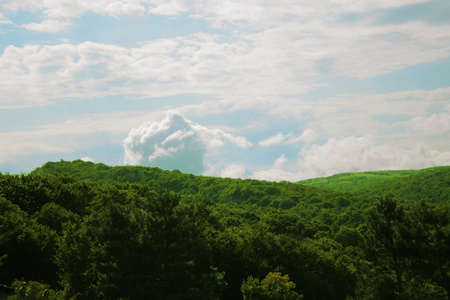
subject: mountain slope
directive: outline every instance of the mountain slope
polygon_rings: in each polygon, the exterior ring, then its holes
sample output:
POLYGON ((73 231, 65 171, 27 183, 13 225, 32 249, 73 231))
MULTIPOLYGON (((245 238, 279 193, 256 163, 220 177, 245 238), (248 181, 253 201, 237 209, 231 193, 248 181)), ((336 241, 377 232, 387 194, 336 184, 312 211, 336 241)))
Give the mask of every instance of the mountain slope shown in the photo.
POLYGON ((368 187, 378 182, 411 175, 416 174, 422 170, 390 170, 386 171, 361 172, 341 173, 326 177, 315 178, 297 182, 304 185, 325 188, 337 191, 346 192, 350 192, 362 188, 368 187))
POLYGON ((297 182, 300 184, 324 188, 337 191, 345 192, 349 192, 363 196, 372 197, 391 197, 399 199, 408 200, 434 202, 450 202, 450 166, 443 166, 417 170, 386 171, 347 173, 337 174, 329 177, 313 179, 297 182))
MULTIPOLYGON (((79 160, 71 162, 62 161, 58 162, 48 162, 31 173, 36 175, 55 174, 64 174, 74 176, 80 179, 98 182, 106 182, 110 180, 125 183, 132 183, 143 184, 155 190, 160 186, 177 193, 188 196, 205 197, 215 202, 220 203, 234 202, 240 204, 255 204, 259 206, 267 206, 276 208, 289 209, 300 203, 320 203, 324 201, 336 202, 343 197, 342 193, 334 191, 287 182, 272 182, 247 179, 248 180, 199 176, 181 173, 179 170, 167 171, 158 168, 137 166, 119 166, 111 167, 100 163, 96 164, 79 160)), ((347 194, 345 202, 354 203, 356 196, 347 194)))

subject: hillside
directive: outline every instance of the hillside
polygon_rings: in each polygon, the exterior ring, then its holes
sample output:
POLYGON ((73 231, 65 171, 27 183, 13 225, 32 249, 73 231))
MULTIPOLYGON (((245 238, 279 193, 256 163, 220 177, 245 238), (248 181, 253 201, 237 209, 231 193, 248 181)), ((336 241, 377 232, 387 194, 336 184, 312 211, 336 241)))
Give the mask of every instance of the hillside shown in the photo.
POLYGON ((168 171, 159 168, 138 166, 117 166, 113 167, 98 163, 86 162, 78 160, 71 162, 64 161, 56 162, 49 162, 38 168, 31 173, 36 175, 45 174, 65 174, 84 180, 95 182, 103 182, 114 181, 124 183, 143 184, 154 190, 160 186, 185 196, 198 197, 205 197, 217 203, 225 203, 232 202, 240 204, 253 204, 263 207, 270 207, 288 209, 297 206, 302 207, 310 204, 331 203, 326 205, 333 207, 338 207, 354 205, 359 202, 372 203, 381 197, 389 197, 404 201, 408 200, 446 203, 450 202, 450 166, 436 167, 419 170, 400 170, 348 173, 337 174, 329 177, 312 179, 296 183, 284 182, 275 182, 198 176, 182 173, 178 170, 168 171))
POLYGON ((184 174, 177 170, 171 171, 162 170, 158 168, 137 166, 118 166, 112 167, 99 163, 85 162, 79 160, 71 162, 64 161, 56 162, 49 162, 33 171, 32 175, 61 174, 73 176, 79 179, 95 182, 105 182, 112 181, 124 183, 143 184, 152 189, 156 189, 160 186, 182 195, 194 197, 205 197, 217 203, 224 203, 233 202, 239 204, 250 204, 265 207, 288 209, 298 205, 319 204, 323 202, 330 202, 330 207, 346 205, 361 200, 354 195, 344 195, 339 192, 287 182, 274 182, 254 180, 247 180, 201 176, 197 176, 190 174, 184 174))
POLYGON ((25 280, 29 284, 28 299, 40 299, 44 290, 50 291, 50 299, 141 299, 303 299, 360 299, 425 299, 448 300, 450 293, 450 242, 450 205, 445 199, 449 184, 448 168, 430 170, 377 183, 368 188, 346 193, 294 183, 207 177, 140 166, 110 166, 77 160, 72 162, 49 162, 29 174, 13 175, 0 173, 0 284, 14 287, 17 293, 25 280), (392 198, 380 199, 377 195, 395 190, 399 193, 392 198))
POLYGON ((408 176, 399 177, 388 180, 381 181, 364 188, 355 189, 353 193, 364 196, 392 197, 391 198, 413 201, 418 201, 446 203, 450 203, 450 166, 445 167, 438 167, 420 170, 416 173, 408 176))
POLYGON ((397 199, 432 202, 450 202, 450 166, 444 166, 415 170, 383 171, 347 173, 338 174, 328 177, 312 179, 298 182, 299 184, 343 192, 349 192, 363 196, 372 197, 392 197, 397 199))
POLYGON ((304 185, 317 187, 344 192, 350 192, 358 189, 370 187, 372 185, 381 181, 389 180, 401 177, 412 175, 422 171, 423 170, 389 170, 385 171, 357 172, 345 173, 341 173, 326 177, 315 178, 301 181, 297 183, 304 185))

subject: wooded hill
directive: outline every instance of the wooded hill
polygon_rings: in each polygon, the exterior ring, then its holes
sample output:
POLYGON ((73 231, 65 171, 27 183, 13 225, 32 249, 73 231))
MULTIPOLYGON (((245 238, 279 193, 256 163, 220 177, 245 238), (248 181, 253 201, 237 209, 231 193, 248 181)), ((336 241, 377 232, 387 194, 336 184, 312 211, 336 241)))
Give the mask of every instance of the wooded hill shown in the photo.
MULTIPOLYGON (((361 184, 347 193, 340 188, 320 188, 296 183, 216 178, 138 166, 113 167, 78 160, 71 162, 49 162, 29 174, 16 175, 0 174, 0 258, 0 283, 19 290, 22 282, 27 281, 29 299, 40 299, 44 288, 49 290, 51 299, 195 299, 427 299, 450 299, 450 167, 435 168, 396 174, 384 180, 361 184)), ((357 173, 352 177, 362 177, 357 173)))
POLYGON ((394 170, 367 172, 345 173, 338 174, 328 177, 311 179, 298 182, 299 184, 344 192, 350 192, 361 195, 383 197, 394 197, 399 199, 437 202, 450 202, 450 166, 442 166, 418 170, 394 170))

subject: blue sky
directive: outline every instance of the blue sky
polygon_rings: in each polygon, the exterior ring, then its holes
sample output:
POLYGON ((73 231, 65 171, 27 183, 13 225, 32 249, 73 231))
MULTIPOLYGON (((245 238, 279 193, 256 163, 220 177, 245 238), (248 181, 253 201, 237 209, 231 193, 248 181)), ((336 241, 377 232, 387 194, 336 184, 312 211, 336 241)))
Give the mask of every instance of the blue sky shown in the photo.
POLYGON ((359 0, 319 1, 158 0, 53 0, 49 1, 8 0, 0 2, 0 172, 27 173, 48 161, 82 159, 111 165, 138 164, 214 176, 294 181, 344 172, 392 169, 415 169, 450 164, 450 2, 446 0, 359 0))

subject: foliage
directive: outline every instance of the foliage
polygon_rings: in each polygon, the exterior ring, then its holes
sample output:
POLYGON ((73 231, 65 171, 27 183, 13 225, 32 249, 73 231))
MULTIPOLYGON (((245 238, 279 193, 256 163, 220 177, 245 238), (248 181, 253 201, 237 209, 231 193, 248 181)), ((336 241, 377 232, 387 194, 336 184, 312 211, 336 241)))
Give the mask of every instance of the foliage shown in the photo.
POLYGON ((447 299, 450 292, 450 211, 448 195, 450 168, 442 167, 405 174, 399 173, 387 181, 378 181, 365 188, 346 193, 292 183, 207 177, 139 166, 110 167, 105 165, 79 161, 48 163, 29 174, 13 175, 0 173, 0 252, 1 256, 0 283, 7 287, 16 280, 32 282, 33 289, 41 291, 44 287, 52 291, 51 297, 86 299, 240 299, 296 299, 302 295, 307 299, 447 299))
MULTIPOLYGON (((15 291, 15 295, 10 296, 6 299, 11 300, 16 300, 22 299, 18 296, 23 288, 26 294, 26 299, 33 300, 63 300, 67 298, 62 291, 56 291, 50 288, 50 285, 41 283, 34 281, 30 281, 26 282, 21 280, 16 280, 12 283, 12 287, 15 291)), ((70 299, 75 299, 74 297, 70 299)))
POLYGON ((337 174, 329 177, 312 179, 298 182, 305 185, 324 188, 336 191, 347 192, 351 192, 359 195, 381 197, 387 197, 409 201, 446 202, 450 201, 450 166, 443 166, 417 170, 381 171, 337 174))
POLYGON ((364 188, 370 187, 383 181, 385 181, 416 174, 420 172, 419 170, 388 170, 384 171, 358 172, 345 173, 341 173, 326 177, 316 178, 299 181, 298 183, 304 185, 329 189, 332 190, 344 192, 349 192, 364 188))
POLYGON ((303 296, 298 294, 291 289, 295 288, 295 283, 290 280, 288 275, 282 276, 280 272, 269 272, 268 274, 261 282, 257 279, 250 276, 246 281, 244 281, 241 288, 243 295, 244 300, 265 300, 263 299, 272 300, 292 300, 303 299, 303 296))

